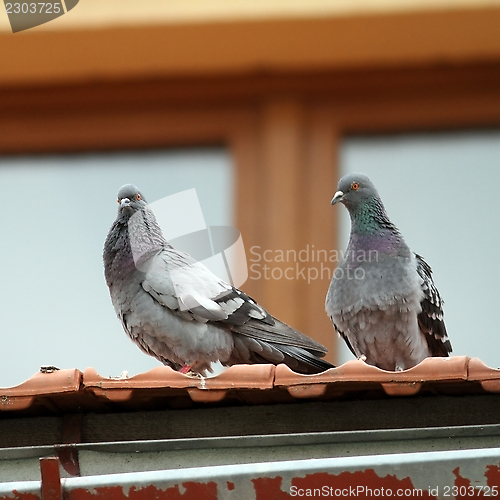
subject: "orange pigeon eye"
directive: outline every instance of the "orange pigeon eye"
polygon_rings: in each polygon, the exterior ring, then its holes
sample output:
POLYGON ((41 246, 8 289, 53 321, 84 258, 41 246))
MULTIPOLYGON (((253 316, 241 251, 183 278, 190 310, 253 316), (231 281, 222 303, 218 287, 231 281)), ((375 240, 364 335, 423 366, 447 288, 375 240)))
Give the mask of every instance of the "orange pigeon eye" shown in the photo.
POLYGON ((359 184, 357 182, 353 182, 351 185, 351 189, 353 190, 357 190, 359 188, 359 184))
POLYGON ((141 200, 142 197, 141 194, 137 193, 136 196, 136 200, 139 200, 137 201, 141 200))

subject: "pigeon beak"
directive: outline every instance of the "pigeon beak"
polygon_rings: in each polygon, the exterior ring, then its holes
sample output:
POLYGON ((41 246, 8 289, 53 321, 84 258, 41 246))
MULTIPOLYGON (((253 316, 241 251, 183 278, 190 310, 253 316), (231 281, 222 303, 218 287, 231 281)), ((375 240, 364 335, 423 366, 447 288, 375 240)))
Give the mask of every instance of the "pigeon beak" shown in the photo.
POLYGON ((344 194, 342 191, 337 191, 331 201, 331 205, 333 205, 337 203, 342 201, 344 194))
POLYGON ((130 200, 127 198, 123 198, 120 202, 120 208, 122 209, 130 206, 130 200))

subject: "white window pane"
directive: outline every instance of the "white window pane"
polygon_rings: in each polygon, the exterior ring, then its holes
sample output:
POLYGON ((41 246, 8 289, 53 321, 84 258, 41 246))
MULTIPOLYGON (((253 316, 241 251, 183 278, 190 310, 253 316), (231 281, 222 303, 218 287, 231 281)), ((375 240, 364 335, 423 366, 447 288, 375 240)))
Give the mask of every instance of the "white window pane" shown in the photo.
MULTIPOLYGON (((498 212, 500 176, 500 131, 487 131, 408 135, 366 138, 348 138, 343 144, 341 160, 342 173, 359 171, 367 174, 377 187, 391 220, 397 225, 411 249, 423 256, 433 269, 434 280, 445 302, 445 321, 453 348, 453 354, 480 358, 493 368, 500 365, 500 338, 495 313, 500 302, 500 268, 499 264, 500 226, 498 212)), ((342 209, 342 223, 341 248, 346 247, 350 225, 346 210, 342 209)), ((343 362, 353 356, 344 348, 343 362)))
POLYGON ((19 157, 0 157, 0 184, 3 194, 2 248, 0 301, 2 313, 0 388, 20 383, 38 371, 41 364, 83 369, 91 365, 103 375, 118 375, 125 369, 132 375, 160 365, 157 361, 144 354, 128 339, 116 317, 103 276, 102 249, 105 238, 117 212, 116 196, 119 188, 126 183, 135 183, 150 202, 180 191, 196 188, 207 225, 233 225, 233 173, 229 155, 223 148, 124 153, 19 157))

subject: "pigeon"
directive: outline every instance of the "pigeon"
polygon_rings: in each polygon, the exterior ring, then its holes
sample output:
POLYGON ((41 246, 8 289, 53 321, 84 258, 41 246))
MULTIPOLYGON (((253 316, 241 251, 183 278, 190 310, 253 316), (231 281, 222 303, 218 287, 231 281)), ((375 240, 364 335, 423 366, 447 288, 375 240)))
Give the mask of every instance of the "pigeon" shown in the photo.
POLYGON ((209 269, 186 253, 177 250, 166 241, 154 215, 141 192, 133 185, 129 184, 120 188, 118 195, 118 214, 108 233, 103 250, 105 278, 116 313, 129 337, 145 352, 176 371, 204 376, 212 371, 211 364, 218 361, 224 366, 262 363, 285 364, 299 373, 319 373, 334 366, 321 358, 328 352, 324 346, 275 318, 245 293, 215 276, 209 269))
POLYGON ((332 278, 326 299, 325 308, 335 328, 354 355, 370 364, 389 371, 403 371, 420 363, 424 358, 438 356, 447 357, 452 350, 443 318, 443 302, 433 281, 431 268, 420 255, 411 252, 398 229, 389 219, 375 186, 365 174, 351 173, 341 178, 331 204, 343 203, 349 212, 351 220, 351 232, 347 249, 332 278))

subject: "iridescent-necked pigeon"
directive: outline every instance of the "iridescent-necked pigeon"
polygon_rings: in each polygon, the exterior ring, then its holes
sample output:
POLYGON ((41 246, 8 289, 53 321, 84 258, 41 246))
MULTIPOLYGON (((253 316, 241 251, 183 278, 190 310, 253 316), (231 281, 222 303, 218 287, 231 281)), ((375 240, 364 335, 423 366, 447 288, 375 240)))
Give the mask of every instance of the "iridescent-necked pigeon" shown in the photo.
POLYGON ((326 310, 336 329, 356 357, 365 359, 367 363, 386 370, 399 371, 413 367, 427 357, 438 356, 447 357, 452 350, 443 319, 443 302, 433 281, 431 268, 422 257, 410 251, 398 229, 389 219, 376 188, 365 174, 353 173, 345 176, 338 182, 338 189, 331 201, 332 205, 341 202, 348 210, 351 220, 351 233, 346 253, 334 273, 326 299, 326 310))

